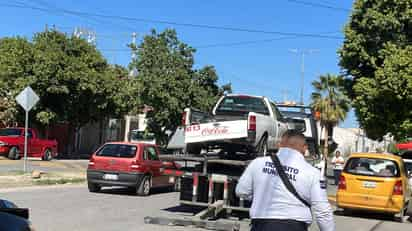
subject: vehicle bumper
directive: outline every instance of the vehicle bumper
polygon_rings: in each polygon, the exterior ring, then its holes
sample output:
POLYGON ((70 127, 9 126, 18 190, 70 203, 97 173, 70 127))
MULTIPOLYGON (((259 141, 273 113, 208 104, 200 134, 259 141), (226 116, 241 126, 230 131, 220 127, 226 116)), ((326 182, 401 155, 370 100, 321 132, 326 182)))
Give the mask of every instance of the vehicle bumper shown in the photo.
POLYGON ((233 145, 243 147, 253 147, 254 145, 254 141, 252 141, 247 138, 237 138, 235 139, 225 139, 209 141, 205 142, 195 143, 186 143, 189 144, 197 144, 201 145, 205 147, 215 147, 213 146, 219 147, 223 147, 233 145))
POLYGON ((101 186, 119 186, 134 187, 140 184, 145 174, 141 173, 135 173, 115 172, 111 171, 93 170, 87 170, 87 182, 97 184, 101 186), (109 180, 103 179, 103 174, 114 174, 118 176, 118 180, 109 180))
MULTIPOLYGON (((346 209, 363 210, 395 214, 401 212, 401 210, 405 205, 404 198, 399 196, 393 197, 387 202, 386 201, 385 206, 375 204, 372 202, 379 203, 379 199, 371 197, 370 198, 368 203, 359 200, 359 195, 351 195, 347 193, 337 193, 337 207, 346 209)), ((363 198, 369 197, 366 194, 363 198)))

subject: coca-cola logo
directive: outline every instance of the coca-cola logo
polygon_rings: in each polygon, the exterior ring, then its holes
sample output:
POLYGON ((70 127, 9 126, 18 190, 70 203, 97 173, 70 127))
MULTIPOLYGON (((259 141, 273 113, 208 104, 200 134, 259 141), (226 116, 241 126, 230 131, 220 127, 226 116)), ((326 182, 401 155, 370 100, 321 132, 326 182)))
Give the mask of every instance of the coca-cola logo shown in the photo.
POLYGON ((201 134, 202 136, 213 135, 217 135, 224 134, 228 133, 228 131, 227 127, 215 127, 213 128, 206 128, 202 129, 201 134))
POLYGON ((186 127, 185 131, 188 132, 195 131, 199 131, 200 129, 200 125, 194 125, 186 127))

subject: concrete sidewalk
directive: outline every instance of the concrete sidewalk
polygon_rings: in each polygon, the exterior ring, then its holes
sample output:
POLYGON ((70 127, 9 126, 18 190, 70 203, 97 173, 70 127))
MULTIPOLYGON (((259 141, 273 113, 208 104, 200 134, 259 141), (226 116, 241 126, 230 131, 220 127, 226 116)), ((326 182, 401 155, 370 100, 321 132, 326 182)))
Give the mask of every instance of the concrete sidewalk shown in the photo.
MULTIPOLYGON (((27 171, 30 172, 34 170, 45 172, 79 172, 87 170, 88 160, 62 160, 54 159, 50 161, 43 161, 38 158, 28 158, 27 163, 27 171)), ((0 173, 2 172, 19 171, 23 171, 24 162, 23 159, 17 160, 11 160, 0 156, 0 173)))

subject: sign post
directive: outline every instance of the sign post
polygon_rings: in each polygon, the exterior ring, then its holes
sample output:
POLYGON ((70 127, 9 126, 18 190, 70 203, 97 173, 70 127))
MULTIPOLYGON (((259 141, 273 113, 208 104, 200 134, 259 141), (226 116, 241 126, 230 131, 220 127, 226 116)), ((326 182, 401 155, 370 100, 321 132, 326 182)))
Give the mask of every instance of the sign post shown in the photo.
POLYGON ((29 86, 19 93, 20 94, 16 97, 16 101, 20 104, 19 105, 23 107, 25 111, 25 130, 24 135, 25 133, 24 150, 24 172, 26 172, 27 153, 28 133, 28 128, 29 112, 35 104, 39 101, 39 97, 37 95, 32 89, 30 86, 29 86))

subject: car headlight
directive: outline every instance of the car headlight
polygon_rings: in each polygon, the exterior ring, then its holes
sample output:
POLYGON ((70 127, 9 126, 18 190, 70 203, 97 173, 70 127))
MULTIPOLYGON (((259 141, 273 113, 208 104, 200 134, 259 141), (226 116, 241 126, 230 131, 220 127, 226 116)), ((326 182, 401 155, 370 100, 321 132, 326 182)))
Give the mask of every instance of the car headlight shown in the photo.
POLYGON ((8 143, 1 141, 0 142, 0 146, 7 146, 8 144, 8 143))

